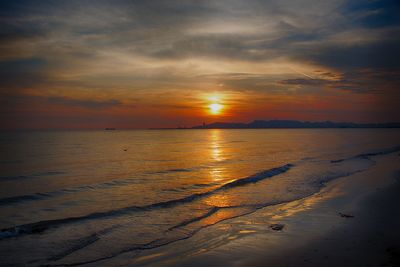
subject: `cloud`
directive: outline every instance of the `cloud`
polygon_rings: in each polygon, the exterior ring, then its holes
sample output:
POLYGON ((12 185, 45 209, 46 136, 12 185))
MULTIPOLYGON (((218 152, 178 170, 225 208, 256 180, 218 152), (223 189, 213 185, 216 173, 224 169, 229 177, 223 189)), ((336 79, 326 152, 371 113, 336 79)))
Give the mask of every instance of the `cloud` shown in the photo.
POLYGON ((289 79, 281 81, 282 84, 289 85, 298 85, 317 86, 322 86, 331 83, 331 81, 322 79, 314 79, 308 78, 310 79, 299 78, 295 78, 297 79, 289 79))
MULTIPOLYGON (((342 70, 362 68, 378 68, 396 69, 400 68, 400 40, 388 40, 390 41, 380 40, 373 43, 357 44, 344 46, 332 45, 326 44, 322 46, 318 45, 305 48, 303 47, 298 50, 298 54, 293 57, 305 60, 309 60, 322 65, 331 67, 342 70)), ((399 30, 396 34, 400 34, 399 30)))
POLYGON ((41 58, 26 58, 24 59, 17 59, 8 61, 4 61, 0 62, 0 87, 3 91, 6 90, 12 90, 14 91, 23 88, 35 87, 45 82, 46 80, 46 74, 44 69, 47 65, 47 62, 41 58))
POLYGON ((120 101, 115 99, 105 100, 99 101, 101 100, 90 100, 76 99, 72 99, 60 97, 52 97, 45 99, 50 103, 58 105, 75 106, 83 107, 93 109, 99 109, 118 106, 122 104, 120 101))
POLYGON ((2 108, 6 107, 9 109, 15 106, 22 106, 31 104, 38 105, 50 105, 72 107, 79 107, 83 108, 96 110, 97 109, 103 109, 120 106, 122 105, 121 101, 115 99, 103 100, 76 99, 69 98, 65 97, 57 97, 35 96, 23 96, 15 95, 7 98, 2 99, 2 108))
POLYGON ((380 54, 398 47, 397 40, 390 42, 386 40, 391 36, 382 36, 370 44, 361 43, 344 47, 330 42, 329 38, 344 30, 363 28, 364 24, 351 17, 360 17, 364 20, 373 19, 363 15, 365 11, 376 8, 385 14, 389 12, 384 4, 375 8, 373 3, 365 2, 361 5, 351 5, 351 2, 337 1, 323 3, 307 0, 300 1, 281 1, 277 2, 253 1, 177 1, 97 1, 95 6, 92 1, 44 2, 37 7, 28 2, 20 1, 4 6, 4 14, 13 14, 4 19, 6 23, 2 27, 4 34, 3 41, 12 40, 17 41, 22 38, 34 39, 41 57, 48 51, 50 57, 55 61, 71 58, 94 60, 93 55, 116 51, 120 51, 128 55, 163 60, 172 60, 193 59, 206 57, 226 60, 253 61, 271 61, 279 57, 286 57, 305 61, 310 60, 323 65, 338 67, 360 65, 368 67, 375 62, 379 65, 385 64, 374 55, 374 60, 368 62, 363 58, 371 53, 380 54))
POLYGON ((299 78, 282 80, 280 83, 287 85, 306 87, 313 87, 337 89, 359 93, 394 93, 400 86, 400 80, 396 78, 400 75, 400 71, 388 71, 385 69, 364 69, 344 73, 342 76, 336 79, 309 79, 299 78))
POLYGON ((396 25, 399 25, 400 19, 398 15, 400 10, 400 3, 395 0, 387 0, 373 1, 363 0, 361 1, 349 1, 347 5, 347 10, 346 15, 353 15, 353 22, 361 26, 371 28, 378 28, 396 25), (356 13, 356 16, 353 14, 356 13))
POLYGON ((400 71, 400 35, 399 2, 394 0, 362 1, 338 0, 332 1, 298 0, 272 1, 253 0, 185 1, 173 0, 135 1, 122 0, 110 1, 54 1, 46 0, 37 2, 16 0, 0 2, 0 87, 4 96, 26 96, 39 95, 47 98, 47 103, 73 107, 80 106, 90 109, 111 108, 139 96, 148 105, 168 108, 170 103, 152 103, 153 93, 218 90, 270 94, 275 96, 284 95, 315 98, 324 97, 326 90, 353 92, 360 94, 385 93, 396 97, 399 93, 392 89, 400 86, 394 77, 400 71), (110 99, 103 102, 89 101, 85 99, 110 99))

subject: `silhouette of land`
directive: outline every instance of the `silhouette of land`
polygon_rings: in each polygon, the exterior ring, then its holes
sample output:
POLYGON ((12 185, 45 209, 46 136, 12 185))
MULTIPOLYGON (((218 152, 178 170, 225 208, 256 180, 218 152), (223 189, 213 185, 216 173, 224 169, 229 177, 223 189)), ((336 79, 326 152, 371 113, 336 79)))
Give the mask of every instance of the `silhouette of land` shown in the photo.
POLYGON ((191 127, 190 129, 257 129, 280 128, 400 128, 400 123, 363 123, 341 122, 322 121, 322 122, 299 121, 295 120, 254 120, 253 122, 247 123, 238 123, 218 122, 191 127))

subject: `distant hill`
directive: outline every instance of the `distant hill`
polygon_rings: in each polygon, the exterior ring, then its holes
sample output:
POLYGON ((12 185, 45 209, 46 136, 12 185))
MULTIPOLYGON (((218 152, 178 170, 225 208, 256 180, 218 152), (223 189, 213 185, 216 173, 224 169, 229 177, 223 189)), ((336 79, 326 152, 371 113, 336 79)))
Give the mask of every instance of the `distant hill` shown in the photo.
POLYGON ((280 128, 400 128, 400 123, 363 123, 363 124, 347 122, 333 122, 329 121, 317 122, 302 121, 292 120, 256 120, 249 123, 232 123, 218 122, 197 126, 192 127, 192 129, 257 129, 280 128))

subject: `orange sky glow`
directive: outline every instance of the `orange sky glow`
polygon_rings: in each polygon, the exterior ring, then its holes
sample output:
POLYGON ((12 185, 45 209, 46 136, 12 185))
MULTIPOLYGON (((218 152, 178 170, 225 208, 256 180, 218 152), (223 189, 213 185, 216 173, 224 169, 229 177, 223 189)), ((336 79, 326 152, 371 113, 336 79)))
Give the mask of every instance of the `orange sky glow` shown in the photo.
POLYGON ((4 18, 3 28, 10 33, 2 39, 0 54, 0 112, 2 129, 98 129, 113 127, 124 129, 158 127, 188 127, 215 122, 249 122, 256 119, 289 119, 314 121, 389 122, 400 121, 399 102, 399 65, 400 29, 394 22, 380 21, 389 16, 363 17, 365 13, 379 7, 360 5, 358 11, 345 1, 313 2, 311 9, 307 0, 297 1, 284 1, 275 5, 255 1, 213 2, 188 1, 184 8, 176 1, 128 3, 124 1, 106 1, 95 4, 68 1, 47 5, 8 6, 11 16, 4 18))

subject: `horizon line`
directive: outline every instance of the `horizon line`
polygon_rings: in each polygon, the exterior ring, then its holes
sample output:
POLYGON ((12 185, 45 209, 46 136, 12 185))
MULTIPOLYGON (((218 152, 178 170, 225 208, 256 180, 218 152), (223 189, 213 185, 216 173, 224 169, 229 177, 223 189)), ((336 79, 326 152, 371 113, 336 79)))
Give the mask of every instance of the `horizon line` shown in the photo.
POLYGON ((185 129, 191 129, 195 130, 200 129, 287 129, 328 128, 365 128, 363 129, 372 128, 400 128, 400 122, 362 122, 360 123, 356 122, 334 121, 329 120, 319 121, 304 120, 282 119, 257 119, 247 122, 232 122, 216 121, 206 124, 197 124, 193 126, 180 125, 173 127, 120 127, 112 126, 83 128, 76 127, 66 128, 57 127, 51 128, 6 128, 0 129, 0 132, 21 131, 68 131, 91 130, 96 131, 101 130, 106 131, 111 130, 162 130, 185 129), (263 128, 261 127, 254 128, 248 127, 243 127, 239 128, 237 127, 217 128, 219 127, 211 128, 206 128, 218 124, 227 124, 225 125, 233 124, 245 126, 257 122, 290 122, 308 124, 316 124, 320 123, 331 124, 336 124, 336 127, 327 127, 329 126, 321 127, 306 127, 272 126, 263 128), (347 127, 337 127, 340 124, 349 126, 347 127), (365 126, 363 127, 356 127, 358 126, 365 126))

